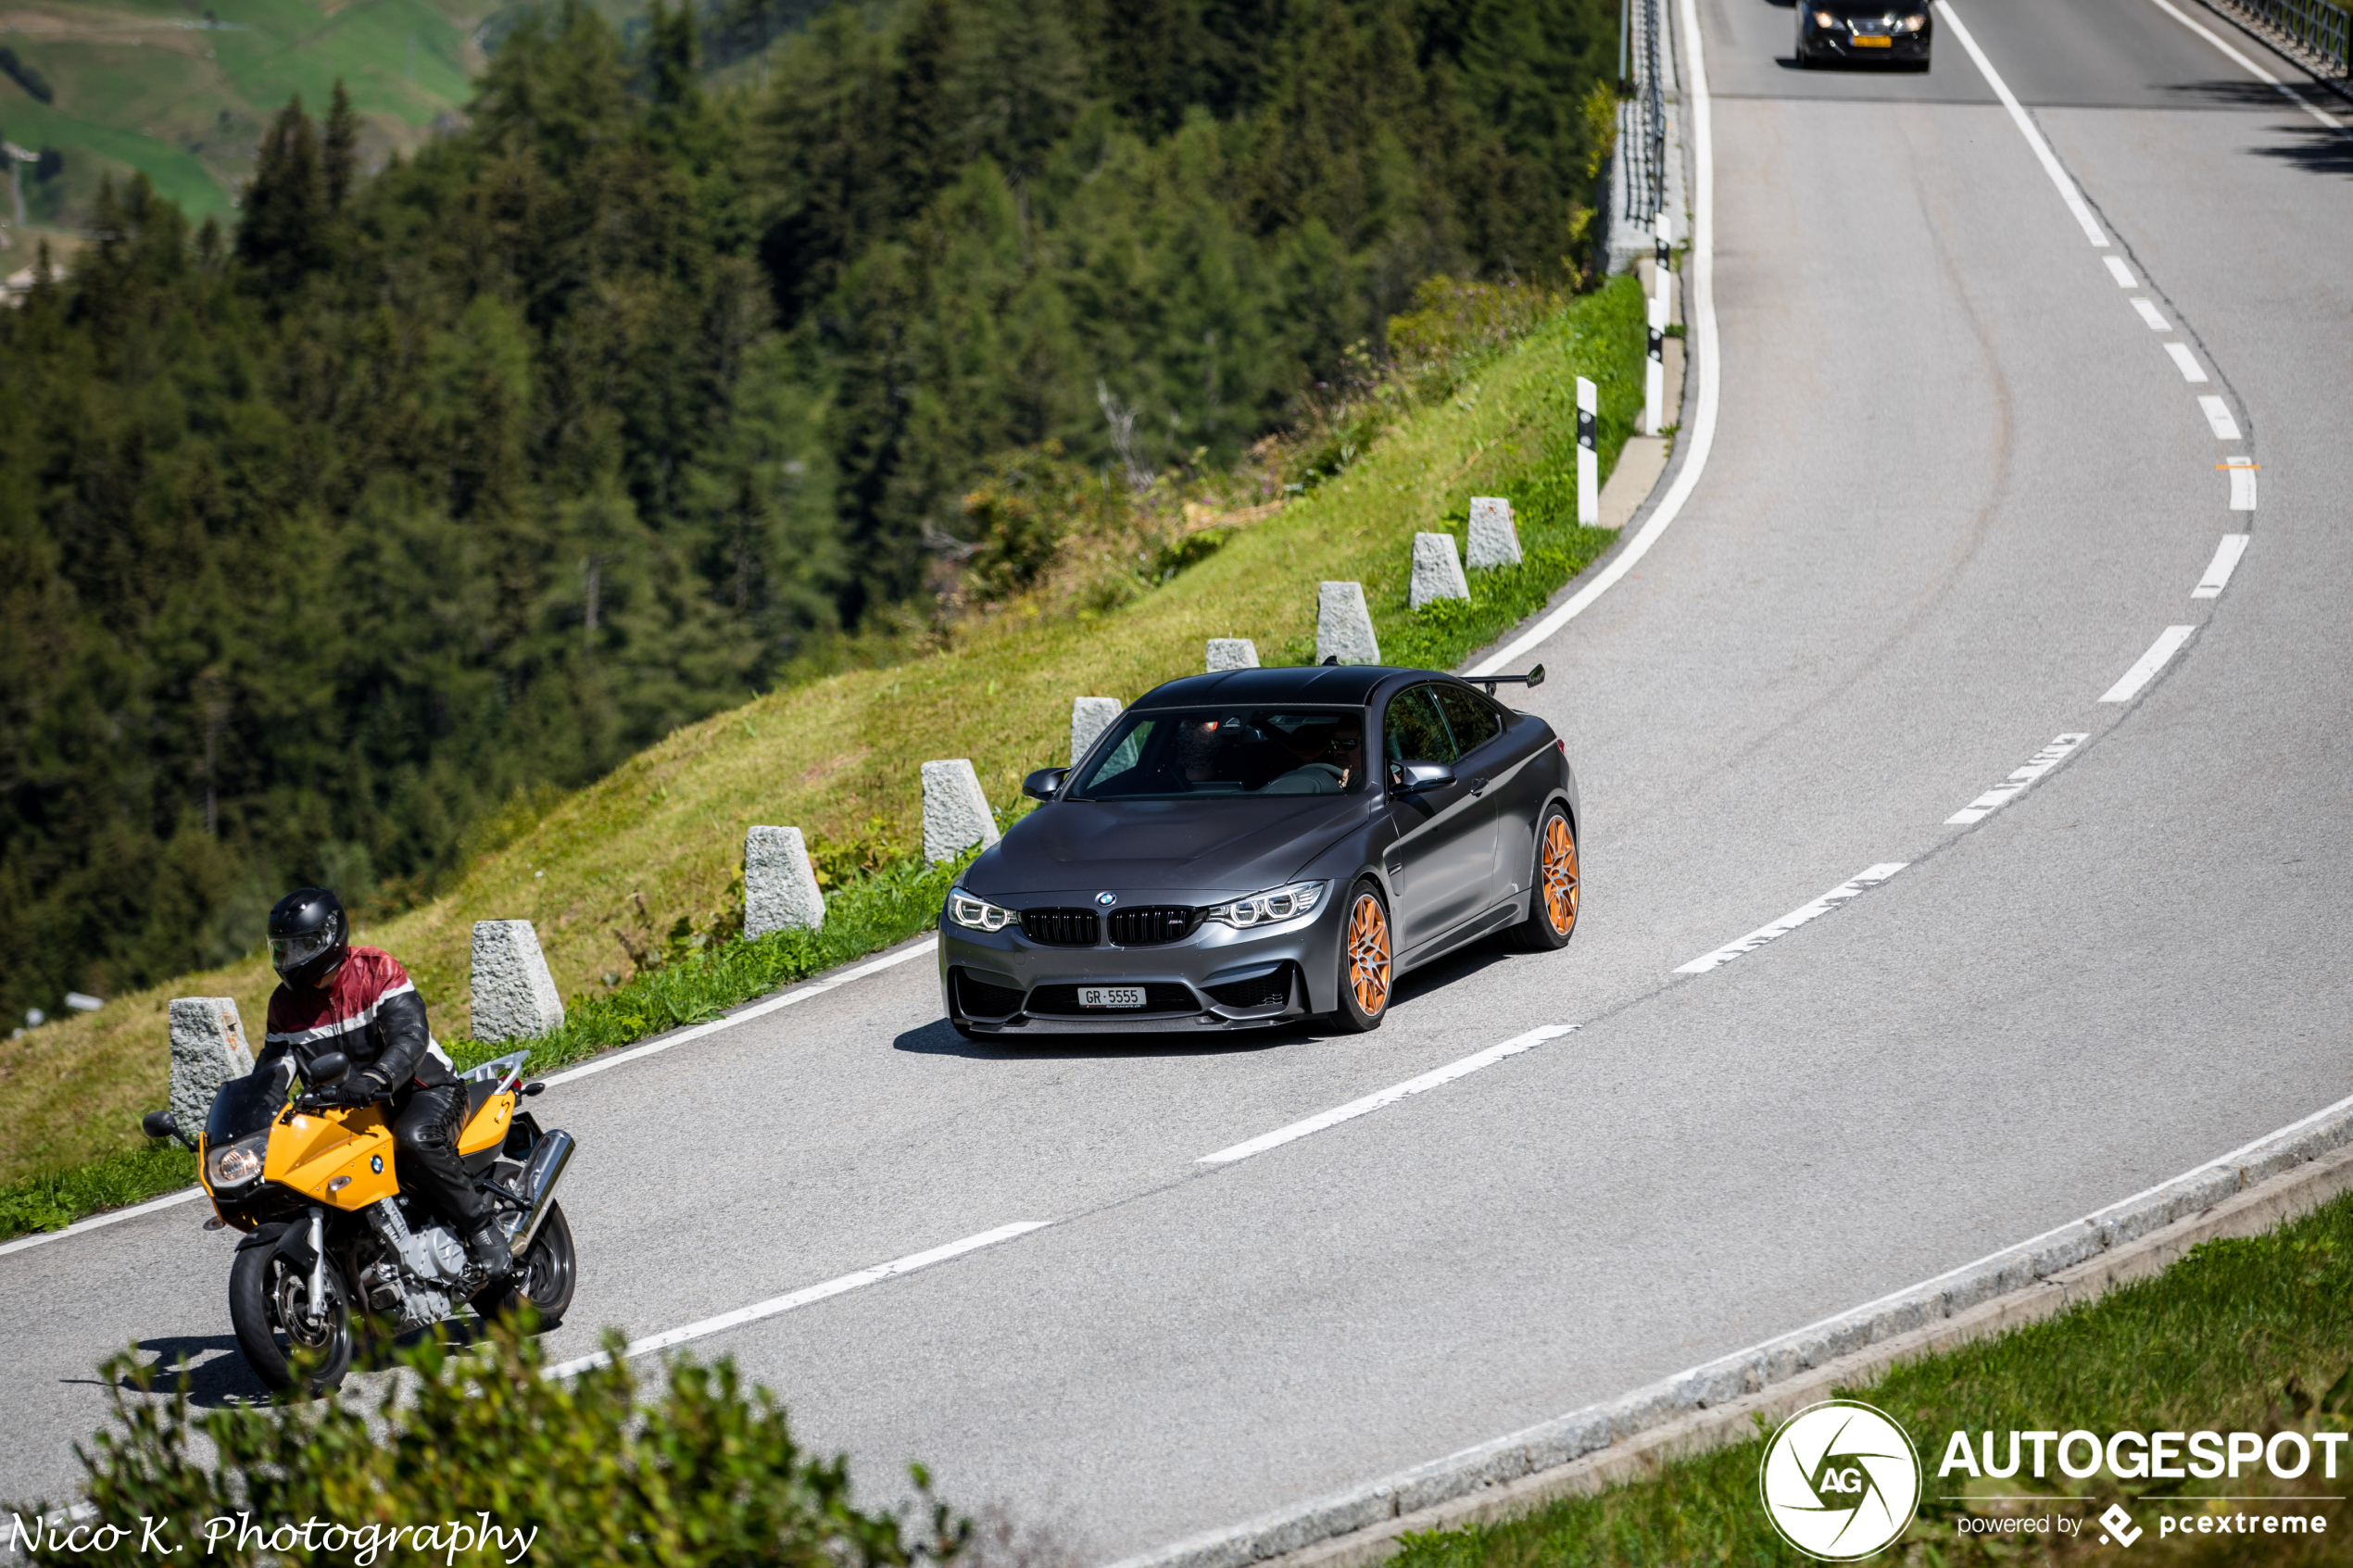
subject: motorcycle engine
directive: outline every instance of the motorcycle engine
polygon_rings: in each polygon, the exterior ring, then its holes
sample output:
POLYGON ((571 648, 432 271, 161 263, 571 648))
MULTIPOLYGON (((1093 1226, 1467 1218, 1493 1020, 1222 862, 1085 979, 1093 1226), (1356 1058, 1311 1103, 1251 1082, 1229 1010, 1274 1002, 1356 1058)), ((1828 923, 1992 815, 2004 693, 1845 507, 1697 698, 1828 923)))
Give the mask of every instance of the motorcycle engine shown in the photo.
POLYGON ((448 1314, 454 1307, 452 1287, 463 1277, 469 1259, 464 1245, 449 1228, 436 1220, 412 1230, 399 1202, 385 1198, 366 1210, 387 1253, 361 1272, 361 1280, 372 1310, 397 1314, 402 1331, 434 1322, 448 1314))

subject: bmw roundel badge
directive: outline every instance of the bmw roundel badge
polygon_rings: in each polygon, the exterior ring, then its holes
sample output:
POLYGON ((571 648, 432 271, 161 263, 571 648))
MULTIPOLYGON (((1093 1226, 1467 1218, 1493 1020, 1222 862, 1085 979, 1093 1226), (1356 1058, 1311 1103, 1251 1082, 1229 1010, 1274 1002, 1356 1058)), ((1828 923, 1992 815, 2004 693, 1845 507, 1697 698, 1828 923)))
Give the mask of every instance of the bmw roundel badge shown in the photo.
POLYGON ((1100 905, 1107 907, 1116 904, 1117 897, 1114 892, 1104 891, 1097 894, 1096 902, 1100 905))
POLYGON ((371 1155, 371 1173, 381 1174, 384 1168, 384 1161, 381 1154, 371 1155))

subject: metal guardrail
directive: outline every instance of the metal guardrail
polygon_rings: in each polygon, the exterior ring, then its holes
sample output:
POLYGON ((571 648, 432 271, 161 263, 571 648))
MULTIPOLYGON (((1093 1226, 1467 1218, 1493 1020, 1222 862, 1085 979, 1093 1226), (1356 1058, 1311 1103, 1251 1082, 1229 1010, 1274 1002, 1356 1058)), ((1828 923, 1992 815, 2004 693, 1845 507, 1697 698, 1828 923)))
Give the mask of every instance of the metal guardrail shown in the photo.
POLYGON ((1658 0, 1631 0, 1627 8, 1631 60, 1635 72, 1635 90, 1623 123, 1620 161, 1624 173, 1623 217, 1635 226, 1649 226, 1666 201, 1667 129, 1661 54, 1661 19, 1658 0))
POLYGON ((2315 72, 2341 82, 2353 75, 2353 13, 2322 0, 2206 0, 2211 7, 2241 20, 2315 72))

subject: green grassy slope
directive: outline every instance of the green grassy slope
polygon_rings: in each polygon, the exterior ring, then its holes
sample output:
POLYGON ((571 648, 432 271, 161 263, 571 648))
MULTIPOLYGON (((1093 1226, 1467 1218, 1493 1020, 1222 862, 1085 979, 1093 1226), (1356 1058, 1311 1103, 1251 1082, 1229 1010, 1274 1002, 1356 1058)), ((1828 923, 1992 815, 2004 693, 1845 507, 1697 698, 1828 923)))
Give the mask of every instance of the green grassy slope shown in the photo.
MULTIPOLYGON (((1219 552, 1125 608, 1101 618, 1034 623, 1004 617, 944 653, 893 668, 842 674, 770 696, 676 733, 529 824, 446 897, 359 935, 394 950, 414 972, 443 1038, 467 1035, 471 924, 481 918, 532 918, 566 997, 598 994, 631 968, 617 931, 657 943, 675 918, 716 909, 739 869, 743 831, 754 822, 790 824, 841 838, 878 817, 902 843, 918 838, 922 760, 969 756, 1000 810, 1013 806, 1023 772, 1066 758, 1071 698, 1085 694, 1132 699, 1160 682, 1201 670, 1207 637, 1253 636, 1267 663, 1309 656, 1319 580, 1362 580, 1389 658, 1446 666, 1544 601, 1544 596, 1604 548, 1611 536, 1573 524, 1574 377, 1582 372, 1600 383, 1604 465, 1630 430, 1641 396, 1642 299, 1632 280, 1620 278, 1499 357, 1445 401, 1403 419, 1347 472, 1239 533, 1219 552), (1475 576, 1473 606, 1416 616, 1404 606, 1413 533, 1450 525, 1460 538, 1471 495, 1512 496, 1522 515, 1529 566, 1475 576)), ((103 1011, 0 1044, 0 1183, 133 1145, 138 1112, 160 1101, 167 1068, 164 1009, 170 995, 230 995, 257 1024, 272 980, 256 959, 110 1002, 103 1011)))

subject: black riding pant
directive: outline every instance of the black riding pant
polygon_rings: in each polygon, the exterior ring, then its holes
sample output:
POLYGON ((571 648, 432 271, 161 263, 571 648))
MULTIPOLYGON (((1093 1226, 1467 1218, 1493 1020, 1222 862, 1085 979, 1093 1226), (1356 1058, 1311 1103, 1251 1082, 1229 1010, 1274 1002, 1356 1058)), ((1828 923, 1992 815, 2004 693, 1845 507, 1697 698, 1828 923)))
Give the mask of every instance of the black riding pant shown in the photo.
POLYGON ((458 1226, 462 1236, 470 1236, 489 1219, 487 1204, 463 1169, 457 1148, 468 1097, 463 1083, 434 1087, 411 1086, 393 1100, 393 1127, 397 1149, 398 1172, 403 1188, 428 1200, 458 1226))

